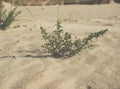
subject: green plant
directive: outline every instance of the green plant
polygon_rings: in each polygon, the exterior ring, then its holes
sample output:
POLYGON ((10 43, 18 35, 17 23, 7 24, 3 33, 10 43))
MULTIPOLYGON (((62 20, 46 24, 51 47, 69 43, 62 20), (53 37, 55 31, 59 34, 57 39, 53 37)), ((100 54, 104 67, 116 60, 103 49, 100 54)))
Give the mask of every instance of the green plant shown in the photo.
POLYGON ((3 8, 4 7, 0 6, 0 29, 5 29, 10 26, 13 21, 15 21, 16 16, 17 16, 22 12, 20 11, 16 12, 17 7, 16 7, 12 10, 9 12, 8 11, 8 15, 5 9, 3 12, 3 8))
POLYGON ((52 32, 54 33, 49 34, 45 31, 47 30, 42 27, 40 27, 42 35, 42 37, 45 41, 45 44, 42 45, 43 48, 47 49, 47 50, 53 57, 58 58, 65 58, 73 56, 79 53, 80 51, 81 53, 81 50, 88 48, 92 46, 92 44, 90 44, 90 41, 94 38, 98 38, 99 36, 104 34, 107 30, 108 29, 97 32, 89 34, 88 37, 85 38, 81 40, 82 39, 74 39, 72 38, 70 33, 66 32, 64 34, 63 29, 60 22, 58 21, 56 25, 57 28, 55 28, 57 29, 52 32))

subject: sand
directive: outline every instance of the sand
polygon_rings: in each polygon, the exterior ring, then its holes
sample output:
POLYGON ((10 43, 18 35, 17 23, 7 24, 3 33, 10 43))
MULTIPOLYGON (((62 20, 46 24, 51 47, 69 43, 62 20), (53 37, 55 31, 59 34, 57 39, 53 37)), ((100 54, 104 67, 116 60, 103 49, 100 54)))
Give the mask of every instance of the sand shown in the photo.
POLYGON ((0 89, 120 89, 120 30, 120 5, 115 4, 113 5, 70 5, 66 6, 62 5, 60 8, 59 17, 62 23, 64 30, 70 32, 74 35, 76 35, 81 38, 85 37, 91 32, 100 31, 98 30, 108 29, 108 32, 103 36, 96 40, 91 41, 96 45, 91 49, 87 49, 81 52, 80 55, 76 55, 70 58, 66 59, 56 59, 49 56, 45 54, 41 46, 43 44, 43 40, 41 36, 40 30, 40 26, 44 26, 49 32, 55 29, 56 18, 57 16, 56 9, 56 5, 50 6, 36 6, 18 7, 18 10, 22 10, 22 14, 17 17, 17 21, 13 22, 13 24, 5 31, 0 31, 0 89), (27 10, 28 8, 30 10, 31 14, 27 10))

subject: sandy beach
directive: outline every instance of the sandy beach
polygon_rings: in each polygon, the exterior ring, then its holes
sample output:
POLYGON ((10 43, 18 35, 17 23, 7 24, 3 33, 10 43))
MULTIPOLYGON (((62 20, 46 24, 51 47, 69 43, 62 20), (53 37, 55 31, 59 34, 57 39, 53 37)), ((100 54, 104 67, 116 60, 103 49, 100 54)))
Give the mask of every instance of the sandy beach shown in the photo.
POLYGON ((120 4, 109 4, 107 5, 63 5, 59 6, 59 13, 58 17, 59 17, 62 23, 64 31, 66 31, 76 35, 81 38, 86 37, 89 33, 99 31, 104 29, 108 29, 108 31, 105 35, 93 40, 92 43, 96 45, 91 49, 83 50, 80 54, 67 59, 56 59, 52 57, 45 54, 43 48, 41 48, 43 41, 42 36, 40 32, 40 26, 44 26, 48 32, 55 30, 55 26, 57 18, 57 5, 45 6, 19 6, 17 10, 22 10, 22 12, 16 19, 11 26, 4 31, 0 31, 0 89, 120 89, 120 4))

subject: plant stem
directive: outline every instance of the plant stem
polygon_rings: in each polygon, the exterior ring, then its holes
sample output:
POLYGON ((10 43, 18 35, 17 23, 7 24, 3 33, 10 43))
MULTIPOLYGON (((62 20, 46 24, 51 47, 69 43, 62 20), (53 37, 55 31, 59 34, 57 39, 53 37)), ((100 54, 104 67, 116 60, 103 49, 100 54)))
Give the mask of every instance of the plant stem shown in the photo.
POLYGON ((57 0, 57 21, 59 21, 59 0, 57 0))

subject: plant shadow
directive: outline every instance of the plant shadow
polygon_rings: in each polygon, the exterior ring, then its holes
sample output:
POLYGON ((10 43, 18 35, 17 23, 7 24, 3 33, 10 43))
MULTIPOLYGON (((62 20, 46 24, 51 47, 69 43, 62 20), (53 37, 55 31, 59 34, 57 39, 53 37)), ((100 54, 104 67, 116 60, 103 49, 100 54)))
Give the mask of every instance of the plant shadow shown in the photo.
POLYGON ((51 57, 51 55, 46 52, 48 51, 40 50, 20 50, 16 52, 20 53, 22 54, 18 57, 32 58, 44 58, 51 57))

